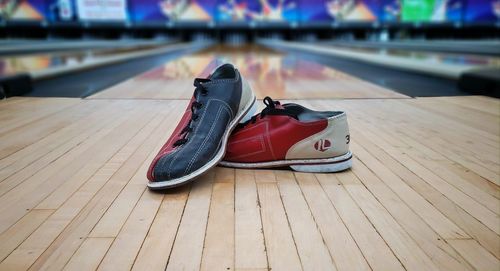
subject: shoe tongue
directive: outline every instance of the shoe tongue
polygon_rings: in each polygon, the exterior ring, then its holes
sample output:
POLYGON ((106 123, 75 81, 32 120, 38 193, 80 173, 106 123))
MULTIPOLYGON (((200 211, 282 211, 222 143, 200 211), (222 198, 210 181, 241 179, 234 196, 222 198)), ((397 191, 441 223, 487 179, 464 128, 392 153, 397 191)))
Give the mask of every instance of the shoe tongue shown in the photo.
POLYGON ((233 78, 234 76, 234 69, 233 65, 229 64, 224 64, 217 68, 208 78, 212 80, 223 79, 233 78))
MULTIPOLYGON (((266 109, 269 110, 270 110, 274 112, 273 115, 281 115, 290 116, 297 119, 297 118, 296 114, 287 108, 282 105, 283 104, 277 103, 274 108, 266 109)), ((266 110, 265 108, 264 110, 266 110)))
POLYGON ((275 107, 277 109, 285 110, 285 107, 284 106, 280 104, 276 104, 275 107))

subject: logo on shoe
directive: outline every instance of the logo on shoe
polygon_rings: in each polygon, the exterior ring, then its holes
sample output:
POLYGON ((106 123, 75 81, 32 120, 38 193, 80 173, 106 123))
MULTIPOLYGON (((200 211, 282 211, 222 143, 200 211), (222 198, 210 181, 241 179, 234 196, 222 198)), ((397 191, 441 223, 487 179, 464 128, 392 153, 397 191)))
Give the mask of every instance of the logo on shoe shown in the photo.
POLYGON ((323 152, 331 148, 331 142, 329 140, 325 139, 321 139, 314 144, 314 148, 319 151, 323 152))

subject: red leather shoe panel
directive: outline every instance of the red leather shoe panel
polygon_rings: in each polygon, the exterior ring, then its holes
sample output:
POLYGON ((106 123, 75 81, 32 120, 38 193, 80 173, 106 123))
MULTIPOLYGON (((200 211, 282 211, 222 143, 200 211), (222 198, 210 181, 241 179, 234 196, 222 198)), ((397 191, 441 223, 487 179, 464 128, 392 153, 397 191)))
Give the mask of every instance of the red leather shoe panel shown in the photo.
POLYGON ((261 162, 285 159, 287 151, 296 143, 306 138, 323 130, 327 127, 327 120, 321 120, 313 122, 303 123, 289 116, 273 115, 267 115, 262 119, 258 119, 255 124, 251 123, 244 127, 234 132, 231 136, 228 143, 226 155, 224 161, 247 163, 252 162, 261 162))
POLYGON ((187 124, 191 118, 191 105, 194 100, 193 96, 187 107, 180 121, 173 132, 171 136, 162 147, 158 153, 153 160, 149 168, 147 173, 147 177, 150 181, 154 181, 153 170, 158 160, 163 156, 169 153, 175 149, 173 145, 177 140, 181 138, 180 132, 187 124))

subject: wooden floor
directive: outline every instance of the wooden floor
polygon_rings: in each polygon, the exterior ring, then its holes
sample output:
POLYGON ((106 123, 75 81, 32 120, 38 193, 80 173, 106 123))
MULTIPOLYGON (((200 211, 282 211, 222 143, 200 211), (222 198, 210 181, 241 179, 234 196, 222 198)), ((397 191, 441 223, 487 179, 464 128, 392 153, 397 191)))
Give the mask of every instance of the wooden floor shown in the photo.
MULTIPOLYGON (((172 131, 192 92, 187 86, 193 77, 180 80, 185 86, 181 93, 172 83, 154 94, 158 82, 134 79, 86 99, 44 98, 13 98, 0 102, 0 270, 224 270, 500 270, 500 177, 500 100, 481 96, 411 99, 380 87, 366 92, 357 83, 374 86, 352 77, 352 89, 359 88, 358 99, 325 99, 345 95, 334 90, 300 94, 301 86, 287 85, 277 96, 289 98, 316 109, 347 110, 352 138, 351 149, 355 155, 353 170, 335 174, 310 174, 281 170, 237 170, 217 167, 190 185, 163 193, 153 193, 146 188, 146 170, 153 157, 172 131), (167 96, 170 89, 179 96, 167 96)), ((326 90, 330 83, 318 79, 315 84, 326 90)), ((264 95, 254 76, 250 83, 264 95)))

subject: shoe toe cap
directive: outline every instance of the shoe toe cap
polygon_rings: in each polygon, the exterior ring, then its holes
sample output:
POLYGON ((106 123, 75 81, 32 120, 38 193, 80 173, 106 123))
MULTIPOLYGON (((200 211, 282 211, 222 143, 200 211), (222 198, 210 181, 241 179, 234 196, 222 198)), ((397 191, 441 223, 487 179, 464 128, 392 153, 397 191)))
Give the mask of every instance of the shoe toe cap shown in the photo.
POLYGON ((186 157, 186 155, 171 153, 160 158, 157 162, 153 169, 154 181, 158 182, 171 181, 185 176, 197 170, 207 163, 208 161, 205 156, 200 156, 196 159, 190 156, 186 157))

